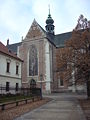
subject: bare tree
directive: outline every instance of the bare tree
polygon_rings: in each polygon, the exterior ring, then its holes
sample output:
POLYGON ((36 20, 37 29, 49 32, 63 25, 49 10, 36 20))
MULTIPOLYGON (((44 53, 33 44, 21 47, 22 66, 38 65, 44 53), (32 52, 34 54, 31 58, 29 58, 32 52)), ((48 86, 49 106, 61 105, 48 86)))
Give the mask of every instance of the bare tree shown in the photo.
POLYGON ((90 21, 88 21, 86 17, 85 19, 83 15, 80 15, 78 21, 77 26, 76 24, 75 30, 86 29, 86 28, 90 28, 90 21))
POLYGON ((65 46, 62 51, 58 50, 57 55, 57 69, 60 73, 63 69, 63 71, 65 74, 64 73, 64 77, 70 84, 76 86, 74 85, 79 84, 86 83, 87 87, 87 94, 89 98, 90 96, 90 29, 86 26, 90 26, 89 22, 86 22, 88 21, 82 17, 84 16, 80 16, 80 20, 79 18, 78 23, 80 23, 81 20, 83 24, 78 24, 78 28, 75 28, 72 33, 72 37, 66 42, 65 46), (70 80, 72 77, 73 81, 70 81, 70 80), (84 21, 82 20, 84 19, 84 21))

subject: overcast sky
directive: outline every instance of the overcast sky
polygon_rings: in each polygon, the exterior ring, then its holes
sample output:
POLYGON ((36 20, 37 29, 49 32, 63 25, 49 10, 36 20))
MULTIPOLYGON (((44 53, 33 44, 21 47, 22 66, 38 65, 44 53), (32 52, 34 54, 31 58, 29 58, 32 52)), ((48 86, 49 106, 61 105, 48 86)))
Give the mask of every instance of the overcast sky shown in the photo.
POLYGON ((75 26, 76 26, 78 17, 82 14, 89 20, 90 20, 90 0, 0 0, 0 41, 4 43, 6 45, 8 37, 9 38, 11 45, 12 43, 21 42, 21 38, 22 36, 25 37, 34 19, 35 18, 38 23, 45 29, 45 22, 47 18, 48 14, 48 6, 50 3, 50 9, 51 15, 54 20, 55 30, 55 34, 58 34, 66 32, 72 31, 75 26))

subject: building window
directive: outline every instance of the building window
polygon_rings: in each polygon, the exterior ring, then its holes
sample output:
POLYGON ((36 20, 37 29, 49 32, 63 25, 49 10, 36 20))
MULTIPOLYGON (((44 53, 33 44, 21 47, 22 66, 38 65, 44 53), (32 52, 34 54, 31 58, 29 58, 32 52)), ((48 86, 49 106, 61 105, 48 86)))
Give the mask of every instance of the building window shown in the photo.
POLYGON ((10 62, 7 62, 7 65, 6 72, 8 72, 9 74, 10 70, 10 62))
POLYGON ((38 62, 37 49, 35 46, 36 45, 32 45, 30 46, 29 59, 29 76, 33 76, 38 75, 38 62))
POLYGON ((19 72, 19 67, 20 66, 16 65, 16 73, 18 76, 19 72))
POLYGON ((63 84, 63 80, 61 78, 60 82, 60 86, 61 86, 65 85, 63 84))
POLYGON ((6 91, 9 91, 9 82, 6 82, 6 91))
POLYGON ((64 85, 63 79, 59 79, 59 87, 63 87, 64 85))
POLYGON ((20 84, 16 83, 16 91, 18 91, 19 87, 19 85, 20 84))

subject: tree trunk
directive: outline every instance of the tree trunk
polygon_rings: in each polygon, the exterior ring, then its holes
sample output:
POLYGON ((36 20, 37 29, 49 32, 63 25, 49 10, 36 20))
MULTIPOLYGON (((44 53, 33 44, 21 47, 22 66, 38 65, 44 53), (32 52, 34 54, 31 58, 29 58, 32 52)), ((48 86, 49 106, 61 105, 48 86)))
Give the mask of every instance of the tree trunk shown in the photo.
POLYGON ((87 97, 90 98, 90 76, 86 77, 88 78, 87 81, 87 97))

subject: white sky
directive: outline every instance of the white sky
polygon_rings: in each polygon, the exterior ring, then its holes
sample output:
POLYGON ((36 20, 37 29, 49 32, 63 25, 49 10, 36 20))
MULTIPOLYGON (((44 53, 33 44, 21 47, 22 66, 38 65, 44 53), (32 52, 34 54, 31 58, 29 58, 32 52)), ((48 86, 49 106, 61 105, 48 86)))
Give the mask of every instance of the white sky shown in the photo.
POLYGON ((45 29, 45 22, 47 18, 48 14, 48 6, 50 3, 50 7, 51 15, 54 20, 55 30, 55 34, 58 34, 71 31, 73 30, 77 23, 77 20, 81 13, 82 14, 89 20, 90 20, 90 0, 0 0, 0 41, 4 43, 6 45, 8 37, 9 38, 11 45, 12 43, 21 42, 21 38, 22 36, 25 37, 32 23, 34 18, 35 18, 38 23, 45 29))

